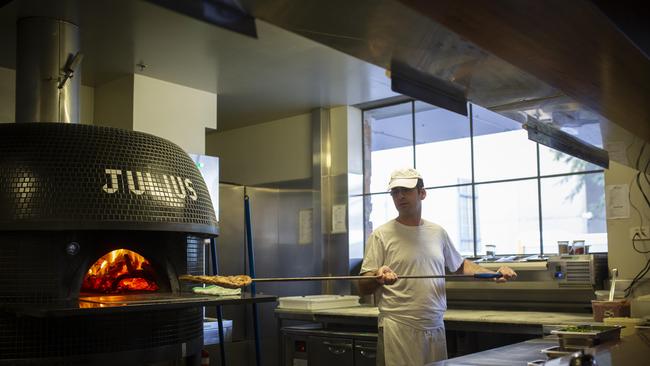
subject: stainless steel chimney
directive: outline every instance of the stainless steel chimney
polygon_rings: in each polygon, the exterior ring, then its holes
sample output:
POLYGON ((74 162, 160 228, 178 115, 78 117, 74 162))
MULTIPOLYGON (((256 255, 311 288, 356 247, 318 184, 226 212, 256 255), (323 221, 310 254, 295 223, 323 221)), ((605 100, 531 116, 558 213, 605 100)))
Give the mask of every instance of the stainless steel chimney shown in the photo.
POLYGON ((16 84, 16 122, 54 122, 79 123, 80 62, 82 57, 79 51, 79 35, 78 26, 65 21, 42 17, 29 17, 18 19, 17 36, 16 84))

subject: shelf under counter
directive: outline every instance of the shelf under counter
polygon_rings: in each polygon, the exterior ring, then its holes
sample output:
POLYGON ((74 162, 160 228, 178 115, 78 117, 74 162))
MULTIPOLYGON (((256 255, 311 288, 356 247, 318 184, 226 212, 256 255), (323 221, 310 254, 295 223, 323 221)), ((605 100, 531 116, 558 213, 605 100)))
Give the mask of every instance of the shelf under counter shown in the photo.
POLYGON ((104 314, 128 312, 184 308, 198 306, 237 305, 277 301, 277 297, 270 295, 252 295, 247 292, 240 295, 218 296, 191 294, 174 295, 168 294, 155 294, 120 296, 105 296, 83 297, 74 302, 51 303, 47 304, 4 304, 0 310, 33 317, 59 317, 98 314, 104 314))

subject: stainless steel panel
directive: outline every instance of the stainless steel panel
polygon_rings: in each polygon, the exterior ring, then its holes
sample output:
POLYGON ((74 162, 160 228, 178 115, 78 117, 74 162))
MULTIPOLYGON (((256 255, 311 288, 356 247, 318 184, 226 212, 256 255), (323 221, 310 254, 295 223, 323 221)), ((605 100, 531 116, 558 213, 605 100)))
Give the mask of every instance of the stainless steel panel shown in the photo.
MULTIPOLYGON (((347 141, 347 128, 333 128, 329 110, 320 108, 312 111, 312 181, 314 216, 314 243, 322 248, 323 275, 345 275, 349 273, 349 255, 348 228, 343 232, 334 232, 332 223, 333 209, 334 205, 344 205, 347 217, 348 198, 347 149, 341 151, 332 148, 334 140, 347 141), (345 162, 346 166, 338 166, 341 162, 345 162), (346 172, 339 175, 335 172, 346 172)), ((347 281, 323 281, 322 286, 322 292, 326 294, 349 294, 351 289, 351 283, 347 281)))
MULTIPOLYGON (((219 266, 219 273, 228 275, 244 273, 245 267, 244 211, 243 209, 244 187, 235 185, 220 184, 219 190, 220 214, 220 236, 216 238, 219 266)), ((248 310, 242 306, 229 306, 223 308, 224 318, 233 320, 233 340, 243 340, 247 333, 247 315, 248 310)), ((216 317, 213 307, 205 310, 209 316, 216 317)))
POLYGON ((329 366, 333 365, 342 366, 354 366, 354 356, 353 343, 352 339, 340 338, 309 337, 307 346, 308 350, 308 358, 310 366, 329 366))
MULTIPOLYGON (((312 189, 295 188, 295 184, 279 184, 272 188, 260 187, 247 187, 221 183, 219 192, 220 202, 220 226, 221 234, 217 240, 220 274, 236 274, 249 273, 247 264, 244 223, 244 193, 250 198, 256 275, 262 277, 304 276, 322 273, 321 246, 313 244, 298 245, 298 210, 312 208, 312 189)), ((261 330, 262 355, 271 365, 278 359, 279 343, 274 313, 275 304, 257 304, 261 330)), ((257 292, 282 296, 321 294, 321 284, 317 282, 298 282, 296 283, 261 283, 256 286, 257 292)), ((239 340, 252 337, 252 324, 249 307, 224 307, 224 318, 234 319, 233 340, 239 340)), ((248 362, 249 354, 241 354, 235 357, 243 363, 248 362)))
POLYGON ((591 300, 595 299, 594 290, 602 288, 603 282, 607 274, 607 259, 605 254, 590 254, 588 255, 575 255, 553 256, 549 257, 546 262, 480 262, 482 266, 494 270, 503 265, 512 266, 518 273, 518 280, 505 283, 497 283, 490 281, 459 280, 453 279, 446 281, 446 288, 448 305, 452 308, 476 308, 478 303, 483 308, 502 308, 504 302, 508 302, 508 307, 513 309, 571 311, 576 312, 591 312, 591 300))
POLYGON ((63 21, 48 18, 36 17, 18 19, 17 45, 16 90, 16 122, 56 122, 79 123, 79 94, 81 69, 80 65, 74 73, 78 76, 67 79, 63 85, 59 86, 63 82, 65 66, 69 59, 79 52, 79 31, 76 25, 63 21))
MULTIPOLYGON (((298 214, 300 209, 311 209, 312 190, 273 188, 264 188, 246 187, 246 193, 250 198, 254 245, 256 265, 256 276, 261 277, 277 277, 318 275, 322 273, 320 249, 316 243, 298 245, 298 214)), ((295 283, 261 283, 257 285, 258 292, 269 293, 281 296, 320 294, 320 282, 297 282, 295 283)))
POLYGON ((377 359, 377 342, 373 342, 357 341, 355 339, 354 346, 354 366, 375 366, 377 359))

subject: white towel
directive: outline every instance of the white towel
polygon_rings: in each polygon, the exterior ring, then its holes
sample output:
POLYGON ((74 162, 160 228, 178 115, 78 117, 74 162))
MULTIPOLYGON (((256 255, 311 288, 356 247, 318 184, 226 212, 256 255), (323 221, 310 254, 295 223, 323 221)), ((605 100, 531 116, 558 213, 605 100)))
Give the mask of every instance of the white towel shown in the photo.
POLYGON ((211 285, 204 287, 195 287, 192 289, 194 293, 212 295, 218 296, 241 295, 241 288, 231 289, 215 285, 211 285))

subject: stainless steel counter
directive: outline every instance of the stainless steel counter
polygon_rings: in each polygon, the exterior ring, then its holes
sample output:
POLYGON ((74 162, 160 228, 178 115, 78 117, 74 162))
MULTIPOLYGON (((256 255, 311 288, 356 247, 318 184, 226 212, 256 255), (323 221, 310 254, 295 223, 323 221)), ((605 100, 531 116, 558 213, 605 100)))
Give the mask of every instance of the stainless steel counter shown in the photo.
POLYGON ((546 357, 541 350, 558 344, 557 339, 542 339, 540 338, 493 349, 459 357, 427 364, 426 366, 466 366, 470 365, 475 366, 520 366, 525 365, 530 361, 546 359, 546 357))
MULTIPOLYGON (((444 320, 448 330, 470 330, 485 331, 485 323, 490 323, 490 331, 508 333, 536 334, 542 336, 542 326, 564 324, 577 324, 594 322, 591 314, 579 313, 509 311, 448 309, 445 313, 444 320)), ((316 310, 291 310, 279 308, 275 310, 276 317, 281 320, 285 319, 332 323, 371 325, 376 325, 379 310, 375 307, 359 306, 357 307, 316 310)))
MULTIPOLYGON (((468 355, 428 364, 425 366, 503 366, 526 365, 527 362, 546 358, 540 350, 557 345, 557 339, 548 339, 535 339, 468 355)), ((623 338, 619 341, 604 343, 587 351, 594 355, 598 366, 645 366, 649 364, 650 352, 650 330, 638 330, 636 334, 623 338)), ((545 366, 563 366, 570 365, 571 356, 566 356, 545 362, 545 366)))

